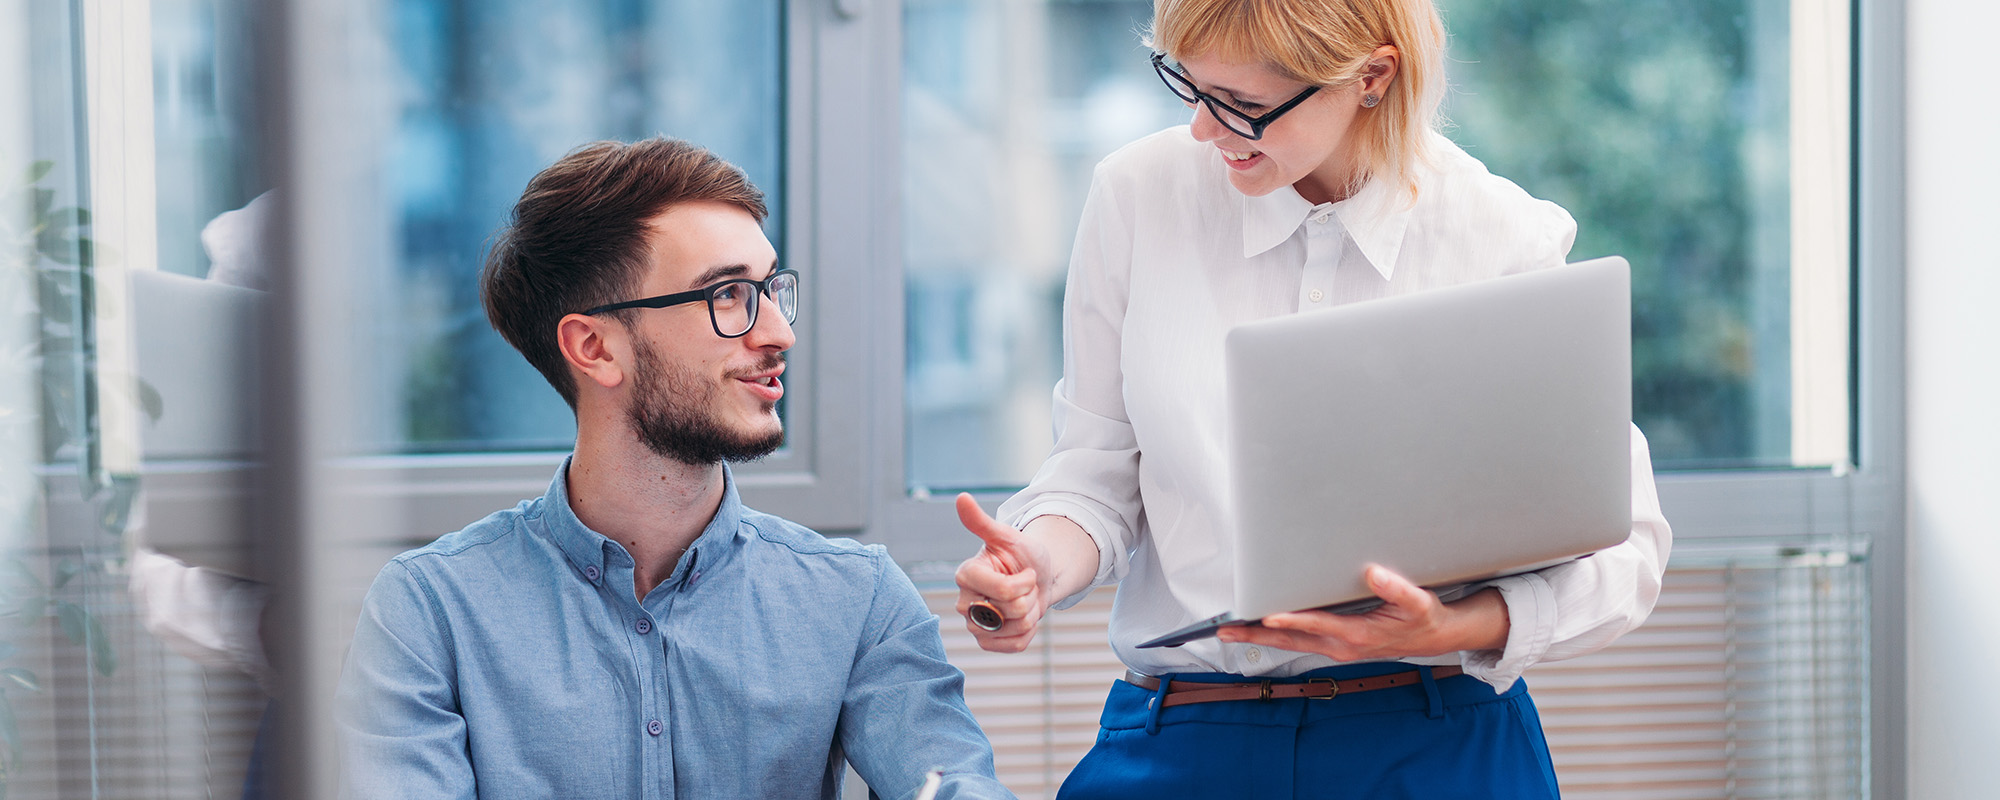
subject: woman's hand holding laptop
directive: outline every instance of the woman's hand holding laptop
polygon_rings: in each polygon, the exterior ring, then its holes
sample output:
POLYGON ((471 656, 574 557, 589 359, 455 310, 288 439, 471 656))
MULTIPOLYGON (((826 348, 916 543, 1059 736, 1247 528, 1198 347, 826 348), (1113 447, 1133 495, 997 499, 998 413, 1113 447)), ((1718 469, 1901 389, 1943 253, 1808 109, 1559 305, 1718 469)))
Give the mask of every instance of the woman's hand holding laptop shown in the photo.
POLYGON ((1384 604, 1362 614, 1339 614, 1314 610, 1275 614, 1263 618, 1259 626, 1222 627, 1216 634, 1222 641, 1247 643, 1291 651, 1318 653, 1343 662, 1433 656, 1454 652, 1499 649, 1505 645, 1509 628, 1508 614, 1498 591, 1488 588, 1448 604, 1440 601, 1438 596, 1384 567, 1372 564, 1366 571, 1366 583, 1384 604))

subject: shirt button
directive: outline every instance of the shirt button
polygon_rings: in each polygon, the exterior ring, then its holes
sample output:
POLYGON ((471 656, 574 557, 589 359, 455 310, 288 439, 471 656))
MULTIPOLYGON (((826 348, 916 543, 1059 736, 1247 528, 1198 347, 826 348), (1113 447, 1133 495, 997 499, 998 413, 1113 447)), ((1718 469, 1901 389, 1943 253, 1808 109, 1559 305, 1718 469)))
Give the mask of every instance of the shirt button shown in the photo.
POLYGON ((653 736, 658 736, 662 734, 663 730, 663 725, 660 720, 656 719, 647 722, 647 732, 653 736))
POLYGON ((1322 212, 1313 216, 1312 221, 1317 224, 1323 224, 1327 222, 1331 215, 1331 212, 1322 212))
POLYGON ((1308 292, 1308 299, 1312 302, 1317 303, 1322 301, 1324 297, 1323 291, 1319 289, 1313 289, 1308 292))
POLYGON ((636 621, 636 629, 639 634, 648 634, 652 629, 652 624, 649 619, 641 618, 636 621))
POLYGON ((1261 650, 1255 647, 1247 649, 1246 656, 1247 660, 1252 663, 1258 663, 1261 659, 1261 650))
POLYGON ((587 579, 592 582, 596 582, 600 578, 601 572, 598 566, 594 565, 587 565, 584 569, 584 574, 587 579))

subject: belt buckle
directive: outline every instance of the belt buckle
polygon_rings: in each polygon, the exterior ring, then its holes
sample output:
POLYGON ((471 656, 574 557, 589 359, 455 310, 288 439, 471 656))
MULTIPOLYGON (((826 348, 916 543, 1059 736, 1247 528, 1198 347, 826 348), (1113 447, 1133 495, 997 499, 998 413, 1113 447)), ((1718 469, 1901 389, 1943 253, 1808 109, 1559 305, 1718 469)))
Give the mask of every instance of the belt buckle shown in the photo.
POLYGON ((1268 701, 1272 699, 1272 680, 1264 680, 1260 682, 1260 695, 1258 699, 1261 701, 1268 701))
POLYGON ((1328 693, 1323 697, 1312 695, 1308 695, 1308 699, 1319 700, 1331 700, 1339 693, 1339 689, 1336 678, 1311 678, 1306 681, 1307 685, 1323 683, 1327 685, 1328 689, 1328 693))

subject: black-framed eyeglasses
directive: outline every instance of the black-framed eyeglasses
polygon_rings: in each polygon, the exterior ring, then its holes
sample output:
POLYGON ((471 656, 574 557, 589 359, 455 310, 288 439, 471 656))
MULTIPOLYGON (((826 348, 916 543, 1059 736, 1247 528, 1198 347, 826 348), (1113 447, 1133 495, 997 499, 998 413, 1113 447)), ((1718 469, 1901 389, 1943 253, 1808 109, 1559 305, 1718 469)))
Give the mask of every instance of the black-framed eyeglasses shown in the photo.
POLYGON ((1199 90, 1189 78, 1177 69, 1167 64, 1164 53, 1155 52, 1150 59, 1157 73, 1170 90, 1185 103, 1192 105, 1199 103, 1206 105, 1213 117, 1231 132, 1250 140, 1260 140, 1265 129, 1284 114, 1296 107, 1319 90, 1319 86, 1311 86, 1269 112, 1257 117, 1250 116, 1219 99, 1199 90))
POLYGON ((767 296, 776 304, 780 313, 788 324, 796 321, 799 275, 795 270, 780 269, 760 281, 747 278, 725 280, 700 289, 600 306, 581 312, 587 316, 629 308, 662 308, 700 301, 707 302, 713 328, 722 338, 736 338, 747 334, 754 326, 758 316, 760 296, 767 296))

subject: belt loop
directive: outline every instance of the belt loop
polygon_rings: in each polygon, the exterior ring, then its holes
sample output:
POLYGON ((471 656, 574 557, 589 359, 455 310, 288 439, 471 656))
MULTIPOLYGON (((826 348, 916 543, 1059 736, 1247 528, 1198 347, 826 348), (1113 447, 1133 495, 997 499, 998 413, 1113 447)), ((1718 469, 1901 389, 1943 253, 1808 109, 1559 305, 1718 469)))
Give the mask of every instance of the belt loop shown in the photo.
POLYGON ((1161 716, 1165 707, 1173 676, 1171 673, 1158 676, 1159 682, 1154 695, 1149 702, 1150 713, 1146 729, 1149 735, 1157 735, 1161 724, 1161 716))
POLYGON ((1431 719, 1440 719, 1443 715, 1443 701, 1434 676, 1432 667, 1428 665, 1416 665, 1429 702, 1427 717, 1431 719))

